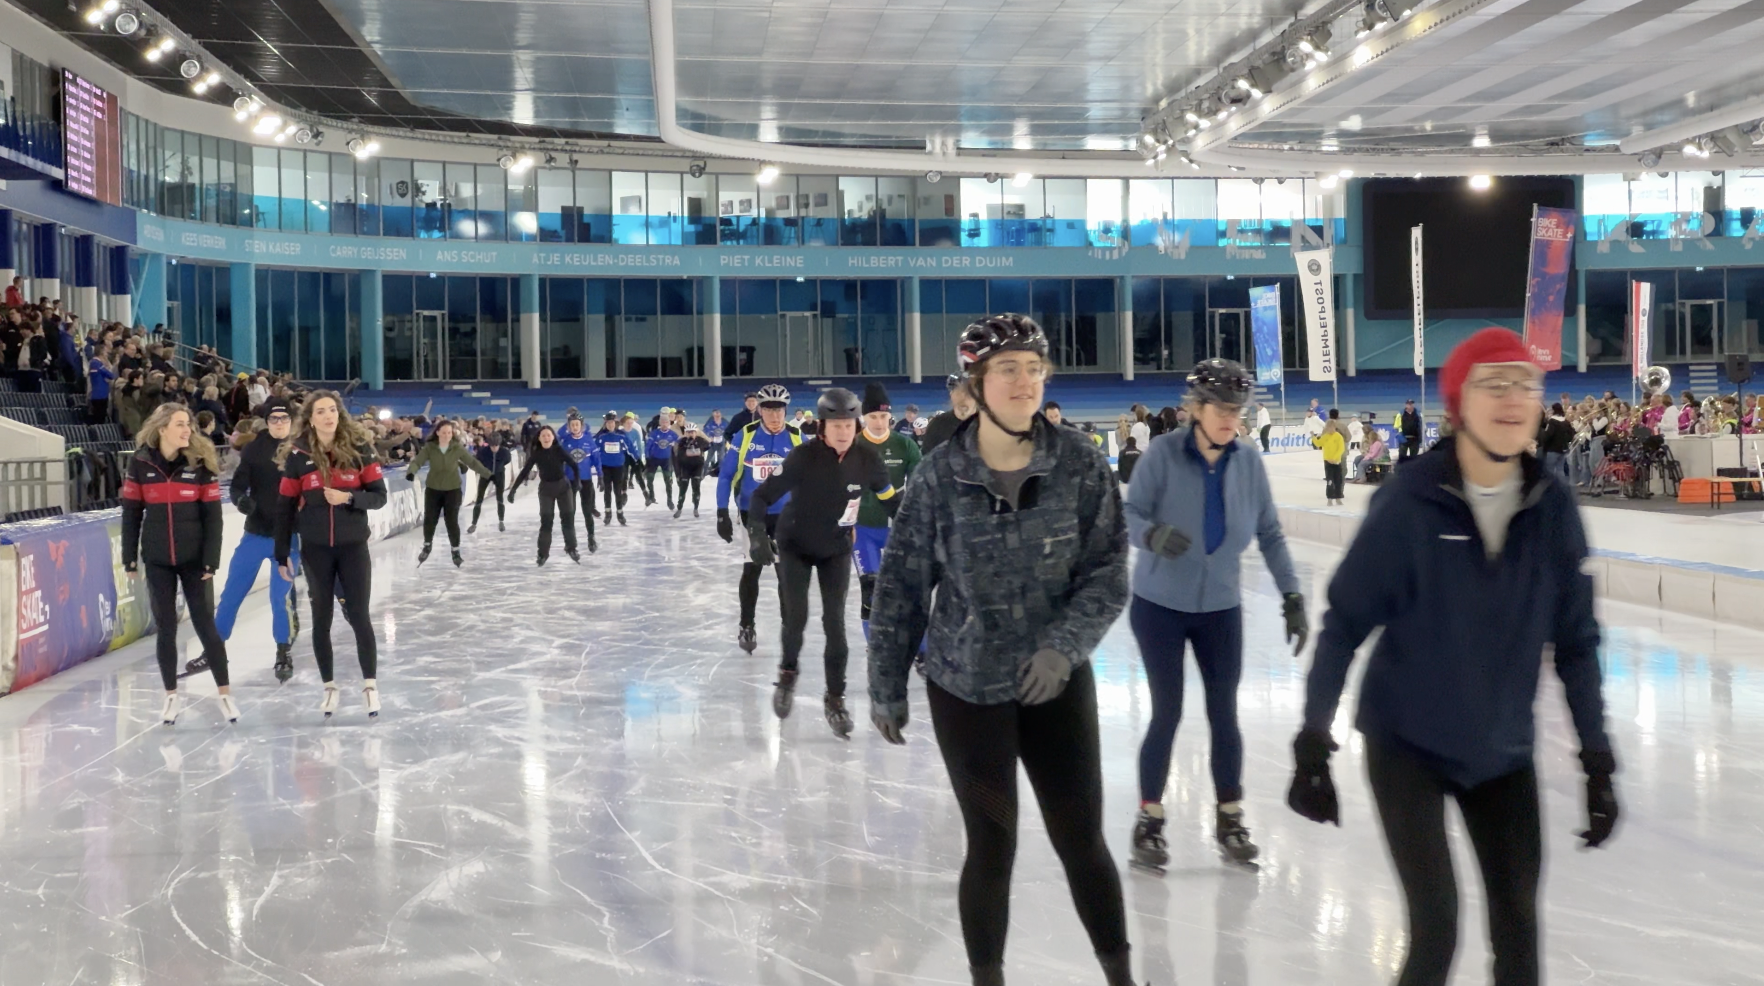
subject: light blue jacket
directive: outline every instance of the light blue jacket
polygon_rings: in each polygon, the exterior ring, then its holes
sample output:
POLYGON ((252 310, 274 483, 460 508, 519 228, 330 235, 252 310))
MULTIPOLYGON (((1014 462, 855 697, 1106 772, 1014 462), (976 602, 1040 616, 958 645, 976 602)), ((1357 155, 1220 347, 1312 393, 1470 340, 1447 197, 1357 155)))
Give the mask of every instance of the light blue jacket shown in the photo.
POLYGON ((1225 540, 1211 556, 1205 552, 1205 515, 1206 483, 1203 465, 1185 451, 1191 430, 1183 429, 1154 439, 1133 470, 1124 510, 1131 543, 1138 549, 1132 575, 1132 593, 1162 607, 1190 614, 1227 610, 1241 604, 1241 555, 1255 539, 1281 593, 1300 592, 1260 452, 1249 440, 1237 439, 1224 474, 1225 540), (1192 540, 1190 549, 1178 559, 1166 559, 1146 547, 1148 533, 1157 525, 1170 525, 1192 540))

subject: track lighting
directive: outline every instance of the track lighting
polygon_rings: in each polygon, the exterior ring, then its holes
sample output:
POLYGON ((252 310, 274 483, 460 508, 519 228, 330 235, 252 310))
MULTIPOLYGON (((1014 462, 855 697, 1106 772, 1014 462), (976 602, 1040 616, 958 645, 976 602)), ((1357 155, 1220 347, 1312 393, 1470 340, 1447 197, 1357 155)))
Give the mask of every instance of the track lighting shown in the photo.
POLYGON ((1469 188, 1475 191, 1486 191, 1492 186, 1492 180, 1490 176, 1485 174, 1471 175, 1468 180, 1468 184, 1469 188))
POLYGON ((689 165, 688 172, 689 176, 696 179, 702 178, 706 170, 706 162, 699 160, 692 160, 689 165))
POLYGON ((1654 149, 1642 153, 1638 158, 1638 162, 1644 170, 1651 170, 1658 166, 1663 158, 1660 150, 1654 149))
POLYGON ((169 36, 163 36, 145 52, 145 58, 150 62, 156 63, 162 58, 170 54, 176 47, 176 40, 169 36))
POLYGON ((201 63, 196 58, 187 58, 179 65, 179 73, 182 78, 193 81, 202 73, 201 63))
POLYGON ((501 169, 505 170, 511 170, 515 161, 514 157, 511 153, 505 152, 498 157, 496 162, 501 169))
POLYGON ((134 13, 126 10, 116 15, 112 23, 112 29, 120 36, 125 37, 132 36, 140 29, 140 18, 134 13))
POLYGON ((758 184, 764 186, 769 185, 778 178, 780 171, 778 165, 768 163, 763 165, 758 171, 756 175, 756 180, 758 184))
POLYGON ((928 183, 936 183, 940 181, 943 176, 941 171, 936 170, 932 170, 925 173, 925 181, 928 183))

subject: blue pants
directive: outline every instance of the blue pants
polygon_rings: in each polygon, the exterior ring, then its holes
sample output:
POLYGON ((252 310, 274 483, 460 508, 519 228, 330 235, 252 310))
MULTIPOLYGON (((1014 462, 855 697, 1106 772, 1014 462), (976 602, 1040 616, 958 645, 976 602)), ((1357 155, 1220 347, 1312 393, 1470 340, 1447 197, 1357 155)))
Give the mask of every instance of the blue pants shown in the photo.
POLYGON ((883 552, 889 535, 889 528, 863 526, 854 527, 853 559, 859 576, 860 590, 860 614, 867 640, 872 599, 883 552))
POLYGON ((1219 803, 1240 801, 1243 747, 1237 716, 1237 691, 1242 669, 1242 624, 1241 607, 1206 613, 1187 613, 1168 609, 1135 595, 1130 607, 1130 622, 1141 652, 1152 699, 1152 715, 1139 756, 1141 803, 1160 803, 1170 769, 1173 744, 1182 713, 1184 689, 1184 652, 1191 642, 1205 691, 1205 705, 1211 730, 1211 770, 1219 803))
MULTIPOLYGON (((242 537, 230 561, 225 584, 215 618, 222 639, 229 639, 240 607, 265 563, 271 565, 271 582, 270 587, 273 635, 278 645, 291 644, 288 596, 292 584, 283 578, 274 563, 274 538, 247 532, 242 537)), ((299 545, 297 536, 292 544, 290 563, 297 573, 300 569, 299 545)))

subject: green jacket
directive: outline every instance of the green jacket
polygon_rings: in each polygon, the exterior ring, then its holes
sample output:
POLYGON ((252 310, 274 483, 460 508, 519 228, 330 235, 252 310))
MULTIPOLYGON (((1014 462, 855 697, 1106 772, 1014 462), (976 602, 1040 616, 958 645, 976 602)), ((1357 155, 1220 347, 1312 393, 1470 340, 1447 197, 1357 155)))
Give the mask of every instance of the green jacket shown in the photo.
MULTIPOLYGON (((880 443, 872 442, 860 426, 856 441, 876 452, 886 467, 891 483, 897 493, 905 488, 907 478, 922 459, 917 441, 893 431, 888 438, 880 443)), ((861 499, 857 522, 860 527, 886 528, 897 510, 901 498, 896 496, 884 501, 866 489, 861 499)))
POLYGON ((460 490, 462 468, 469 468, 486 478, 491 476, 490 472, 467 448, 463 442, 456 440, 444 450, 435 442, 424 442, 419 452, 407 468, 406 478, 414 479, 419 468, 426 462, 430 467, 425 488, 444 492, 460 490))

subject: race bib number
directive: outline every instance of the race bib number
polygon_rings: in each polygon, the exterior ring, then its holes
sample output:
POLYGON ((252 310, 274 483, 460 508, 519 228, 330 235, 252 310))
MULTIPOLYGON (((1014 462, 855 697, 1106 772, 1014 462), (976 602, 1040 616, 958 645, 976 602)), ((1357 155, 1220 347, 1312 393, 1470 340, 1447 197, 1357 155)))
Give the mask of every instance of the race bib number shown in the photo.
POLYGON ((702 451, 696 447, 690 447, 685 450, 684 455, 687 457, 698 457, 702 456, 702 451))
POLYGON ((784 457, 774 454, 767 454, 756 457, 750 461, 749 466, 756 482, 762 482, 781 471, 784 463, 784 457))
POLYGON ((603 443, 603 451, 605 454, 614 455, 620 454, 624 449, 624 444, 619 441, 607 441, 603 443))
POLYGON ((839 521, 839 527, 851 527, 856 526, 862 498, 854 498, 849 500, 845 510, 839 521))

